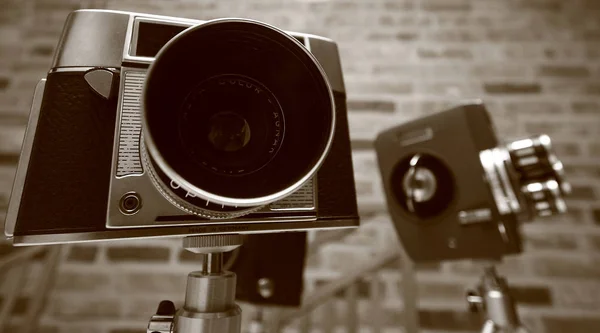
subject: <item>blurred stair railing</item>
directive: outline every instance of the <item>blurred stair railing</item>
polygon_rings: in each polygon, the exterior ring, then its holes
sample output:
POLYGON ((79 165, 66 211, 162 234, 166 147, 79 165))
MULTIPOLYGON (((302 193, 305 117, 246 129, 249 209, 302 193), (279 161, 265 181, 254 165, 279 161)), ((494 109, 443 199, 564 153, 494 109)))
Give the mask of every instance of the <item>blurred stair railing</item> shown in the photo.
POLYGON ((20 333, 28 333, 36 331, 40 315, 53 282, 60 255, 61 246, 57 246, 41 247, 37 247, 15 248, 12 252, 0 258, 0 279, 3 289, 7 291, 0 306, 0 332, 6 332, 11 328, 15 329, 20 333), (28 287, 32 291, 27 304, 27 308, 18 326, 16 327, 10 325, 13 309, 19 298, 23 293, 27 282, 36 284, 28 287), (33 281, 28 278, 28 273, 29 269, 34 262, 38 263, 35 257, 45 251, 48 251, 41 263, 42 269, 35 280, 33 281))
MULTIPOLYGON (((320 327, 324 333, 335 332, 334 322, 326 318, 333 318, 333 303, 326 303, 341 293, 344 293, 347 312, 344 321, 345 333, 358 333, 360 324, 358 310, 358 281, 365 280, 370 277, 370 297, 369 312, 371 333, 380 333, 382 327, 378 327, 382 320, 380 320, 382 299, 381 281, 373 273, 395 262, 404 255, 402 251, 391 251, 381 254, 362 266, 345 274, 340 279, 335 280, 316 289, 303 300, 303 304, 299 309, 289 312, 282 311, 274 317, 267 332, 278 333, 282 332, 285 327, 300 319, 299 333, 307 333, 311 331, 311 313, 318 308, 322 312, 321 317, 326 319, 321 322, 320 327)), ((416 292, 409 295, 404 295, 404 315, 410 318, 404 318, 406 332, 416 332, 417 328, 409 327, 416 318, 416 292), (413 298, 407 300, 407 296, 413 298)), ((412 264, 403 259, 403 280, 414 281, 414 274, 412 264)))

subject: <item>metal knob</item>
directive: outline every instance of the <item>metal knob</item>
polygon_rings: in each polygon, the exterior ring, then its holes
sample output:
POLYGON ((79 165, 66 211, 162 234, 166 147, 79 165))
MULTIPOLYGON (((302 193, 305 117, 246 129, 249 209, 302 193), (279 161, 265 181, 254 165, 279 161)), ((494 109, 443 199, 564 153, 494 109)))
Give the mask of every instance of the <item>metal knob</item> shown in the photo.
POLYGON ((479 294, 474 291, 468 291, 466 298, 470 312, 476 312, 474 313, 480 312, 483 306, 483 302, 484 302, 483 298, 479 294))
POLYGON ((565 213, 567 209, 563 196, 571 193, 571 185, 565 180, 563 166, 561 162, 554 153, 552 148, 550 136, 543 134, 543 135, 533 136, 523 139, 514 141, 507 144, 507 149, 509 153, 512 167, 516 173, 517 180, 522 194, 525 196, 531 215, 538 216, 546 216, 557 214, 565 213))
POLYGON ((156 312, 156 315, 153 315, 150 320, 147 329, 147 333, 173 333, 174 327, 174 317, 176 310, 173 302, 166 300, 160 301, 160 303, 156 312))
POLYGON ((233 250, 243 244, 243 236, 238 234, 228 234, 224 235, 191 236, 183 238, 183 247, 190 252, 199 253, 209 253, 228 252, 233 250))

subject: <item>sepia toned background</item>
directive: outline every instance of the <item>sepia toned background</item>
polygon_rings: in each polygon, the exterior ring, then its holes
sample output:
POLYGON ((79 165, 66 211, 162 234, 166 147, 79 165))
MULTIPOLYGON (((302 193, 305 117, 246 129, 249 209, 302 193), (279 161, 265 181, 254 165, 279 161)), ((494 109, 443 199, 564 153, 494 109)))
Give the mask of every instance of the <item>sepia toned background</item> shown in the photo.
MULTIPOLYGON (((528 223, 523 229, 527 249, 522 255, 506 259, 499 269, 514 287, 522 317, 533 332, 600 332, 600 1, 594 0, 279 0, 124 0, 84 1, 52 0, 0 0, 0 223, 4 218, 35 84, 47 73, 67 13, 78 8, 106 8, 205 19, 229 16, 253 17, 286 29, 328 36, 339 43, 347 89, 353 156, 362 226, 352 234, 324 232, 311 235, 312 248, 305 278, 307 293, 387 251, 396 251, 397 241, 385 209, 372 143, 377 131, 429 113, 441 111, 466 99, 481 98, 487 104, 501 138, 544 132, 551 136, 573 186, 568 215, 528 223)), ((199 266, 196 258, 181 251, 179 240, 158 240, 66 246, 61 249, 58 274, 43 311, 40 332, 128 333, 145 331, 147 321, 161 298, 182 301, 186 274, 199 266)), ((419 267, 420 324, 424 332, 477 332, 479 323, 467 311, 463 292, 477 283, 479 270, 467 260, 419 267)), ((388 332, 399 332, 403 328, 400 261, 382 267, 354 286, 360 303, 357 320, 364 329, 378 324, 388 332), (369 312, 375 289, 382 291, 377 324, 369 312)), ((348 321, 342 295, 330 299, 327 315, 318 310, 308 316, 313 328, 329 328, 348 321)), ((12 324, 18 324, 37 290, 28 287, 12 309, 12 324)), ((27 271, 27 287, 41 274, 43 254, 27 271)), ((0 243, 0 256, 13 251, 8 243, 0 243)), ((293 332, 303 324, 299 320, 288 327, 293 332)), ((2 283, 0 297, 12 288, 2 283)))

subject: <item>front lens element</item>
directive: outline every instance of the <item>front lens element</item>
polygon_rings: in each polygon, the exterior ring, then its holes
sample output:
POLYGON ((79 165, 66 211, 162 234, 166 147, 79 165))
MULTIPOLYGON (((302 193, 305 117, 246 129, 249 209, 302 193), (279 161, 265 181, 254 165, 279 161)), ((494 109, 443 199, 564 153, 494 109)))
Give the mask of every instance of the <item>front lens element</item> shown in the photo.
POLYGON ((278 152, 284 138, 285 126, 283 112, 275 96, 262 84, 248 77, 237 75, 221 75, 207 79, 194 88, 186 98, 179 112, 179 125, 181 142, 190 158, 200 165, 216 173, 231 175, 240 175, 252 173, 267 165, 278 152))
POLYGON ((186 191, 186 198, 236 208, 261 206, 283 199, 298 189, 314 176, 324 161, 333 143, 336 114, 334 98, 325 73, 316 59, 306 48, 290 35, 264 23, 242 19, 224 19, 210 21, 187 29, 175 37, 161 49, 148 71, 142 98, 142 127, 149 158, 168 180, 157 179, 168 187, 172 179, 186 191))

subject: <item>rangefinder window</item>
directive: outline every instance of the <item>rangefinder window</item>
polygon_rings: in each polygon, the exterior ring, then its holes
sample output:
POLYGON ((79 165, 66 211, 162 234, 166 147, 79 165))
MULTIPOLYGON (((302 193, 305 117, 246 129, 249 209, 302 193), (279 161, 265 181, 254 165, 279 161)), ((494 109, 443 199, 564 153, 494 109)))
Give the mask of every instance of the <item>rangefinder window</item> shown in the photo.
POLYGON ((171 25, 152 23, 140 21, 137 28, 137 41, 134 49, 132 52, 134 56, 149 57, 155 57, 160 49, 170 40, 178 34, 190 26, 171 25))

